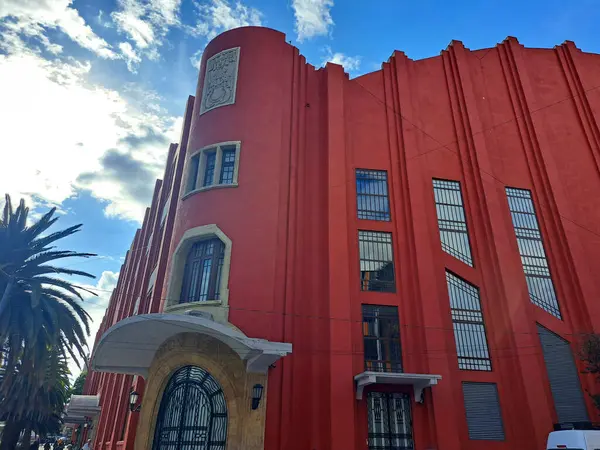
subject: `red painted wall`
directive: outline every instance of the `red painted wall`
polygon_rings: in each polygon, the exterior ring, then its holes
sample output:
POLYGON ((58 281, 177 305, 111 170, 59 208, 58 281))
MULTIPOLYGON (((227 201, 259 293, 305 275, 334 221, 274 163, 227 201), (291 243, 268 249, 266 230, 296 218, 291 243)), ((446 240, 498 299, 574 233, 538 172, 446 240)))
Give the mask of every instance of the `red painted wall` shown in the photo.
MULTIPOLYGON (((233 241, 230 277, 229 320, 249 336, 293 343, 293 354, 279 361, 269 376, 265 449, 367 449, 366 401, 356 401, 353 377, 364 370, 360 304, 398 305, 405 372, 441 374, 443 380, 426 394, 426 403, 413 405, 416 449, 541 449, 556 417, 536 329, 536 321, 571 342, 575 351, 579 333, 600 331, 598 268, 600 264, 600 120, 600 56, 581 52, 570 41, 552 49, 526 49, 513 37, 490 49, 471 51, 455 41, 437 57, 414 62, 397 50, 381 70, 350 80, 337 64, 316 70, 275 30, 249 27, 229 31, 211 41, 204 53, 196 95, 200 99, 206 59, 226 48, 241 47, 236 103, 199 115, 199 102, 189 101, 181 144, 173 154, 173 190, 185 181, 185 154, 217 142, 241 141, 239 187, 200 192, 170 204, 165 235, 151 244, 160 247, 156 291, 141 311, 158 311, 166 295, 165 275, 170 271, 167 248, 173 252, 186 229, 216 223, 233 241), (531 189, 564 321, 560 321, 530 303, 504 190, 506 186, 531 189), (493 372, 459 371, 445 279, 446 268, 480 288, 493 372), (475 267, 468 267, 441 250, 432 187, 432 177, 461 181, 475 267), (357 233, 361 229, 392 232, 398 293, 360 292, 357 233), (460 383, 464 381, 497 382, 506 437, 504 442, 469 441, 460 383), (392 222, 357 220, 354 170, 358 168, 388 170, 392 222)), ((102 392, 103 411, 95 440, 112 448, 126 414, 113 415, 125 402, 114 397, 128 392, 131 381, 121 376, 94 373, 87 384, 88 392, 102 392)), ((113 310, 131 299, 128 269, 142 264, 128 256, 101 332, 114 323, 113 310)), ((164 195, 159 185, 152 206, 129 255, 145 245, 164 195)), ((135 419, 129 419, 127 448, 131 448, 135 419)), ((593 380, 582 377, 583 387, 595 391, 593 380)))

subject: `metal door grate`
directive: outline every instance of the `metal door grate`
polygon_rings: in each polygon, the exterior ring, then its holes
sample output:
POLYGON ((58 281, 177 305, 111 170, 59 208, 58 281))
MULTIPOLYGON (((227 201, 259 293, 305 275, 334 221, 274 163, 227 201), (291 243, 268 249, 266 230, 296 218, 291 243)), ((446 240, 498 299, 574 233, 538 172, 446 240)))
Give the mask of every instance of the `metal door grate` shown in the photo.
POLYGON ((409 450, 414 449, 414 445, 412 427, 411 406, 408 394, 392 393, 370 392, 367 396, 368 418, 368 446, 369 450, 409 450))
POLYGON ((227 431, 227 409, 224 395, 217 381, 207 372, 200 368, 192 366, 185 366, 173 374, 164 392, 158 415, 154 439, 153 450, 225 450, 227 431))

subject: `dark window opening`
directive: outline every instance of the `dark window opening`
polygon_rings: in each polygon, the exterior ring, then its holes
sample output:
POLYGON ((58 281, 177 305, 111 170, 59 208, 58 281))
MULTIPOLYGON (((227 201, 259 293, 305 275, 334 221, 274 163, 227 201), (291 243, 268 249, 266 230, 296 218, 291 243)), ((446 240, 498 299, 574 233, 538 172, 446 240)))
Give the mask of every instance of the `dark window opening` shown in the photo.
POLYGON ((189 176, 188 181, 187 192, 190 192, 196 189, 198 174, 200 157, 200 153, 199 153, 190 158, 190 163, 189 176))
POLYGON ((204 172, 203 185, 204 187, 213 185, 214 179, 214 174, 216 162, 216 151, 205 152, 206 163, 204 172))
POLYGON ((400 339, 400 326, 397 306, 362 305, 362 309, 365 370, 379 372, 403 372, 402 365, 400 339))
POLYGON ((233 184, 236 155, 236 151, 235 147, 232 148, 224 148, 222 151, 222 158, 220 178, 219 184, 233 184))
POLYGON ((180 303, 213 300, 219 300, 220 296, 220 288, 221 274, 224 258, 224 244, 217 238, 200 241, 193 245, 188 255, 184 275, 180 303))

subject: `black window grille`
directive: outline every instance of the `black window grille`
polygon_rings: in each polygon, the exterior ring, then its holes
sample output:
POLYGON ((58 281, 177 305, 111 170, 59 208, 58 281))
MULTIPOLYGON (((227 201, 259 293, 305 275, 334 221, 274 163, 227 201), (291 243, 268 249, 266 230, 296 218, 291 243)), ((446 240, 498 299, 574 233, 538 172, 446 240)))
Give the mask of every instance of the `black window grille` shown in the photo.
POLYGON ((462 197, 460 183, 453 181, 433 179, 434 194, 442 249, 449 254, 470 266, 473 266, 473 262, 465 214, 464 205, 462 197))
POLYGON ((220 184, 233 184, 236 155, 236 151, 235 147, 232 148, 224 148, 222 151, 222 158, 220 178, 220 184))
POLYGON ((204 173, 203 186, 209 186, 213 185, 214 178, 214 174, 216 162, 216 151, 205 152, 206 163, 205 164, 204 173))
POLYGON ((226 401, 222 389, 216 380, 206 370, 193 366, 185 366, 175 372, 170 379, 166 387, 161 401, 156 423, 153 446, 153 450, 188 450, 192 449, 215 450, 225 450, 227 433, 228 418, 226 401))
POLYGON ((530 191, 526 190, 506 187, 506 191, 514 229, 531 302, 557 318, 562 319, 561 314, 544 248, 542 237, 530 191))
POLYGON ((199 241, 193 245, 188 255, 184 275, 180 303, 214 300, 219 300, 220 296, 220 287, 221 275, 224 258, 224 245, 219 239, 215 238, 207 240, 199 241))
POLYGON ((447 271, 446 275, 451 311, 459 368, 465 370, 491 371, 491 364, 480 300, 479 289, 473 285, 447 271))
POLYGON ((356 179, 357 201, 358 218, 361 219, 383 221, 390 221, 390 213, 388 193, 387 172, 385 171, 361 169, 356 169, 356 179))
POLYGON ((368 428, 368 438, 367 443, 369 450, 410 450, 414 449, 413 432, 411 410, 411 401, 409 395, 404 393, 395 393, 369 392, 367 396, 368 428))
POLYGON ((188 181, 187 192, 190 192, 196 189, 199 167, 200 157, 200 153, 198 153, 190 158, 190 163, 189 174, 188 181))
POLYGON ((398 311, 396 306, 362 305, 363 325, 364 353, 365 371, 388 372, 403 372, 402 365, 400 339, 400 329, 398 311))
POLYGON ((391 233, 359 230, 359 237, 360 268, 361 276, 361 290, 366 291, 395 292, 395 280, 393 256, 392 237, 391 233))

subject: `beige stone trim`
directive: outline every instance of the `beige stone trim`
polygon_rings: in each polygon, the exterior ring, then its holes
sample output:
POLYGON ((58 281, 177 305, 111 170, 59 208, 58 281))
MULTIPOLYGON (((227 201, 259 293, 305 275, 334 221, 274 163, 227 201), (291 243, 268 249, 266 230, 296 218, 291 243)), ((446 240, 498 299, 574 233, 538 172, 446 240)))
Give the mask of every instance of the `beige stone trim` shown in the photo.
POLYGON ((171 270, 168 281, 167 296, 164 312, 186 311, 192 309, 206 311, 212 314, 215 322, 228 324, 228 302, 229 292, 228 285, 231 260, 232 241, 215 223, 188 229, 182 237, 173 254, 171 264, 171 270), (213 237, 217 237, 225 244, 223 264, 220 283, 220 299, 180 304, 180 299, 186 260, 189 251, 195 242, 213 237))
POLYGON ((164 343, 157 352, 150 369, 142 402, 134 450, 148 450, 152 448, 157 416, 164 390, 172 374, 178 369, 187 365, 194 365, 208 371, 221 386, 227 403, 228 417, 226 450, 262 450, 264 446, 264 437, 266 406, 267 374, 247 373, 243 362, 231 348, 217 340, 205 335, 192 333, 182 333, 164 343), (251 410, 251 387, 258 383, 266 387, 258 410, 251 410))
POLYGON ((190 154, 188 161, 191 161, 193 157, 199 156, 199 162, 196 177, 196 182, 194 186, 190 186, 190 181, 193 174, 190 167, 185 168, 186 179, 182 185, 186 187, 183 191, 182 200, 196 193, 214 189, 237 187, 238 183, 239 166, 241 153, 241 141, 229 141, 212 144, 197 150, 190 154), (223 149, 228 147, 235 147, 236 151, 234 166, 233 180, 231 184, 220 184, 219 182, 222 163, 223 149), (206 158, 207 152, 216 151, 215 166, 212 183, 208 186, 204 186, 204 176, 206 165, 206 158))

